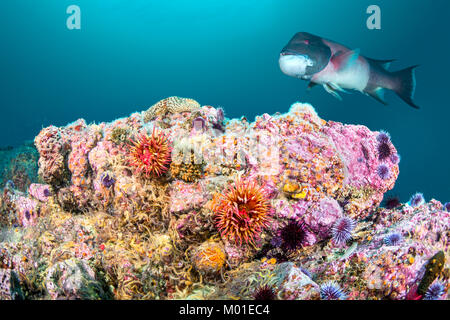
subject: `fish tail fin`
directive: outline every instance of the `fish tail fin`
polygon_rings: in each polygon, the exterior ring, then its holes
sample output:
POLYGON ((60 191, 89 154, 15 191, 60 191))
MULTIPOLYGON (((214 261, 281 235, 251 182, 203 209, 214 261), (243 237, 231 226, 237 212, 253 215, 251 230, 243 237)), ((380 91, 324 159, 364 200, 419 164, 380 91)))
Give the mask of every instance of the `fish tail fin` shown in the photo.
POLYGON ((419 109, 419 106, 416 105, 413 100, 416 84, 415 73, 415 69, 419 65, 415 65, 405 69, 398 71, 392 73, 395 78, 396 78, 398 82, 397 86, 393 89, 399 97, 412 107, 419 109))

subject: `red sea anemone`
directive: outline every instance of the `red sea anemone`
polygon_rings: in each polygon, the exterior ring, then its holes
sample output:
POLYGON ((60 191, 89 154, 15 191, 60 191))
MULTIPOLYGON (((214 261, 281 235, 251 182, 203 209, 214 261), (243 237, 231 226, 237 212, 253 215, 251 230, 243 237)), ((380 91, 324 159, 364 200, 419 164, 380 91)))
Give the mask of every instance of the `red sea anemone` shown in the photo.
POLYGON ((225 238, 240 245, 244 242, 254 244, 254 242, 259 236, 262 230, 268 226, 269 222, 269 216, 271 208, 267 194, 263 188, 257 185, 256 181, 249 181, 238 179, 234 184, 229 186, 225 192, 221 195, 214 209, 215 213, 215 223, 221 234, 222 238, 225 238))
POLYGON ((129 161, 130 165, 136 168, 137 172, 142 172, 148 176, 160 176, 168 170, 171 159, 171 155, 172 149, 171 144, 167 136, 161 131, 154 129, 151 136, 142 133, 135 141, 131 139, 132 145, 129 151, 129 161))

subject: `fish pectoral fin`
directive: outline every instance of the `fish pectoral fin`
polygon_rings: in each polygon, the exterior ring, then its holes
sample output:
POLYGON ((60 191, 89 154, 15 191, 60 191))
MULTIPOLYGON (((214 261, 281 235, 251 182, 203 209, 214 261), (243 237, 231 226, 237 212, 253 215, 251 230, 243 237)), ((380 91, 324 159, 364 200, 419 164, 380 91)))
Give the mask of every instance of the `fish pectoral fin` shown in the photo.
POLYGON ((334 55, 331 59, 331 61, 335 67, 337 71, 343 70, 349 67, 354 63, 356 62, 360 54, 360 49, 357 49, 343 53, 339 52, 334 55))
POLYGON ((389 105, 388 104, 384 99, 384 88, 380 87, 377 87, 370 91, 366 91, 365 93, 381 103, 385 105, 389 105))
POLYGON ((312 89, 313 87, 317 86, 317 83, 316 83, 312 81, 310 81, 307 87, 307 89, 308 91, 312 89))
POLYGON ((327 83, 323 84, 324 89, 333 96, 339 100, 342 101, 342 97, 327 83))

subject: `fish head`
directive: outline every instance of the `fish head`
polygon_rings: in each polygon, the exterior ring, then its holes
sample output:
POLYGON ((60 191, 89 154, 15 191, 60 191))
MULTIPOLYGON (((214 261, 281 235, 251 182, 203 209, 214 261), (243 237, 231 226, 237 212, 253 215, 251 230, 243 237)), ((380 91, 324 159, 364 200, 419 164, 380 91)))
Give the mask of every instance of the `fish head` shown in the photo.
POLYGON ((331 49, 323 42, 322 38, 304 32, 300 32, 296 34, 282 50, 280 54, 279 61, 280 68, 286 75, 303 79, 310 79, 315 74, 319 72, 325 68, 329 62, 331 57, 331 49))

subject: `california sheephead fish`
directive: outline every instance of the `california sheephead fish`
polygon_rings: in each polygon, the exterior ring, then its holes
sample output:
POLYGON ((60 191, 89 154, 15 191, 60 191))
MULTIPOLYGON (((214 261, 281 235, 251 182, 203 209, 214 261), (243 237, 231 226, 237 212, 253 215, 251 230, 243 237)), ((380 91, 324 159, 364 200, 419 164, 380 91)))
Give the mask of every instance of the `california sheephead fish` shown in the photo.
POLYGON ((346 92, 345 88, 359 91, 386 105, 384 98, 384 88, 396 92, 398 96, 411 106, 418 109, 419 107, 413 102, 413 98, 416 84, 414 71, 417 65, 395 72, 388 71, 389 65, 395 60, 376 60, 362 56, 359 49, 352 50, 342 45, 305 32, 298 32, 281 51, 279 61, 281 71, 287 75, 309 81, 308 90, 318 84, 322 85, 326 91, 341 100, 339 92, 346 92))

